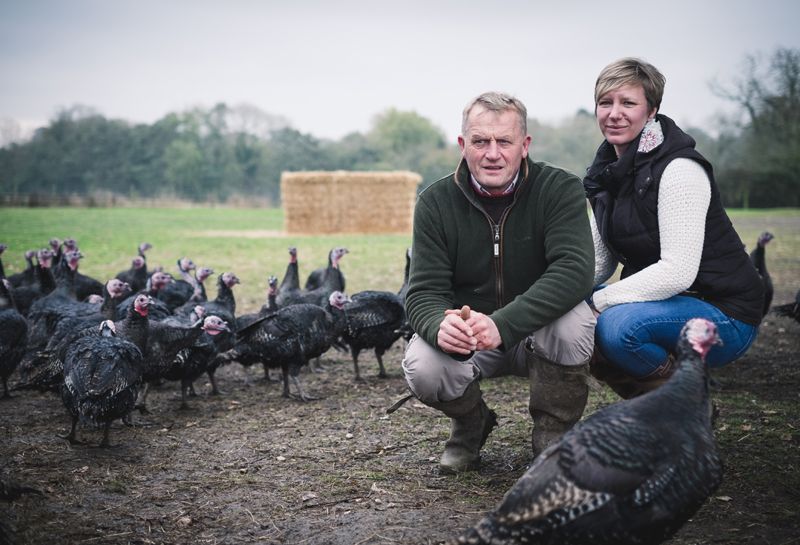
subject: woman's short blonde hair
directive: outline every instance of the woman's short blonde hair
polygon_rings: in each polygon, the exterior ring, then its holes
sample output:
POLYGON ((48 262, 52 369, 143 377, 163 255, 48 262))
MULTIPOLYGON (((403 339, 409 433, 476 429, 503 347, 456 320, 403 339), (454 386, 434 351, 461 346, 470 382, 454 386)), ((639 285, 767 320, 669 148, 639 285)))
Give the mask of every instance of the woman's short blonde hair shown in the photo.
POLYGON ((600 73, 596 81, 594 98, 596 104, 600 97, 622 86, 640 84, 643 88, 649 108, 659 109, 662 99, 666 80, 664 76, 655 66, 637 58, 627 57, 618 60, 606 66, 600 73))

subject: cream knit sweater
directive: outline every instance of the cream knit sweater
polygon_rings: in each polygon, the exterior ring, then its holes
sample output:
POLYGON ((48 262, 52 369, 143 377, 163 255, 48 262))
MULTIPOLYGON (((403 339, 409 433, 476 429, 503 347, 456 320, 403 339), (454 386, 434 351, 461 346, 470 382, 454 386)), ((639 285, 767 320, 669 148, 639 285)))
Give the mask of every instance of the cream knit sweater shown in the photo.
MULTIPOLYGON (((600 311, 621 303, 663 300, 686 290, 694 281, 698 272, 704 243, 705 222, 710 200, 710 182, 703 168, 694 160, 679 158, 669 162, 662 175, 659 188, 657 212, 661 247, 659 261, 624 279, 610 284, 593 295, 594 306, 600 311)), ((618 264, 600 237, 594 215, 589 214, 595 249, 595 286, 607 281, 614 273, 618 264)))

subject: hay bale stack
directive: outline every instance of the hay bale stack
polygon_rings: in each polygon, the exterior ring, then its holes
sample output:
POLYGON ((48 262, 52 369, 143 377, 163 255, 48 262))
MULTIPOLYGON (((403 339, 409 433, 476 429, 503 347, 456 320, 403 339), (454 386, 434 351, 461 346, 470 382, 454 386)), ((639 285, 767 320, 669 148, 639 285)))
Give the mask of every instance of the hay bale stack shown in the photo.
POLYGON ((286 234, 369 233, 407 233, 411 231, 414 205, 418 186, 422 179, 420 175, 409 171, 383 172, 325 171, 283 172, 281 178, 281 194, 286 234))

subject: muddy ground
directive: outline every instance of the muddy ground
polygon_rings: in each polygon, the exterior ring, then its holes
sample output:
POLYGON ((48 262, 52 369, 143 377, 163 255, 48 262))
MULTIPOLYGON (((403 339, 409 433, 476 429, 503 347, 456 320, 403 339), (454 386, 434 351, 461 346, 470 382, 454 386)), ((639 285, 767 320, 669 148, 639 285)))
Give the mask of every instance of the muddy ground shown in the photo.
MULTIPOLYGON (((26 495, 11 504, 0 504, 0 519, 14 530, 19 544, 240 544, 244 543, 319 544, 440 543, 478 520, 483 513, 493 508, 530 462, 530 421, 527 410, 527 383, 516 378, 483 382, 488 403, 498 411, 500 425, 486 443, 481 471, 458 477, 438 475, 437 460, 448 433, 448 423, 431 409, 412 401, 389 416, 384 410, 406 392, 399 365, 403 346, 399 342, 386 357, 390 379, 377 379, 377 365, 371 354, 362 355, 363 383, 355 383, 348 356, 331 352, 321 359, 326 371, 301 375, 308 392, 320 399, 306 403, 282 398, 280 386, 259 381, 264 372, 232 364, 217 373, 225 395, 212 397, 202 380, 188 410, 180 410, 176 386, 168 382, 150 395, 151 415, 136 415, 133 429, 116 423, 110 436, 115 448, 99 449, 100 431, 81 429, 78 436, 90 444, 73 446, 57 436, 68 431, 69 420, 58 397, 30 392, 0 403, 0 477, 37 488, 43 495, 26 495)), ((715 429, 726 466, 724 483, 671 543, 678 544, 753 544, 786 545, 800 542, 800 373, 797 356, 800 345, 800 324, 785 318, 769 318, 752 350, 740 361, 714 374, 720 385, 713 395, 721 411, 715 429)), ((593 389, 586 414, 617 399, 605 386, 593 389)))

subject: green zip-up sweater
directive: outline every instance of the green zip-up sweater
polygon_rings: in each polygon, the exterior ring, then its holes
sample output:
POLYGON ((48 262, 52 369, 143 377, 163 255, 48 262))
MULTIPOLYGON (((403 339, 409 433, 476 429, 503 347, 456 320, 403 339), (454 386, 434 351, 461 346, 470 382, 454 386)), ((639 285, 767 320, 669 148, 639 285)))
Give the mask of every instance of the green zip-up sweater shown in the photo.
POLYGON ((594 272, 594 252, 584 191, 581 180, 567 171, 528 158, 523 162, 513 202, 496 225, 483 209, 471 186, 469 169, 463 159, 455 173, 432 184, 418 195, 414 216, 412 256, 406 305, 410 322, 416 332, 432 346, 437 347, 437 334, 446 310, 466 305, 490 316, 497 326, 503 342, 502 349, 509 349, 538 329, 556 320, 575 306, 591 292, 594 272))

